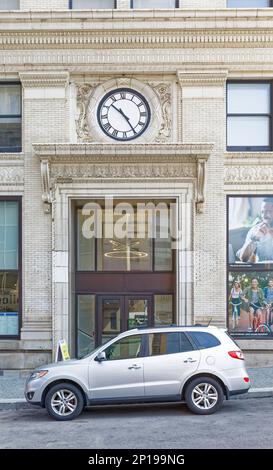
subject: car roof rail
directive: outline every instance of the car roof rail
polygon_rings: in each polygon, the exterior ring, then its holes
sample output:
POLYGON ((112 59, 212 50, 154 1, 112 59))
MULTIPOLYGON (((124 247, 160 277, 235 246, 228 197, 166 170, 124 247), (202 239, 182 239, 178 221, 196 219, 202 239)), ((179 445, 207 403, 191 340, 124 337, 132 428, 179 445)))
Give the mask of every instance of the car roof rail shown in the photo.
POLYGON ((148 329, 173 328, 186 328, 199 327, 206 328, 210 326, 211 325, 206 324, 206 325, 199 323, 195 323, 197 324, 189 325, 176 325, 178 324, 163 325, 153 326, 141 325, 131 330, 131 331, 144 329, 148 329))

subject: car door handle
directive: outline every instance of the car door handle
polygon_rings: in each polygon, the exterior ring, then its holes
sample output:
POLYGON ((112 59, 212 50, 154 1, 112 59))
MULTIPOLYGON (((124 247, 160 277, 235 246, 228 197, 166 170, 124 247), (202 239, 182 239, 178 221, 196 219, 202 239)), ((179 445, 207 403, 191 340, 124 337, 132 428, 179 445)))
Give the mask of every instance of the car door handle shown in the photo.
POLYGON ((185 360, 182 362, 187 363, 192 363, 197 362, 197 360, 193 360, 192 358, 189 358, 185 360))
POLYGON ((128 369, 140 369, 141 367, 141 366, 137 364, 133 364, 133 365, 128 367, 128 369))

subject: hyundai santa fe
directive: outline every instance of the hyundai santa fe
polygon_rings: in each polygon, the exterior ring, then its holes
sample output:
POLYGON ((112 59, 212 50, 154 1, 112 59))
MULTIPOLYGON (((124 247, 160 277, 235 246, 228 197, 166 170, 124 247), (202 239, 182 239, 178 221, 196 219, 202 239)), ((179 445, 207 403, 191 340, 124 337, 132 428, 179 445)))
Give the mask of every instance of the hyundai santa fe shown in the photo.
POLYGON ((50 415, 57 420, 70 420, 78 416, 86 406, 112 404, 183 401, 193 413, 205 415, 214 413, 221 407, 224 399, 236 394, 246 393, 250 385, 243 354, 236 344, 229 336, 225 330, 214 327, 174 327, 139 328, 127 331, 120 334, 81 359, 54 363, 35 369, 26 382, 25 395, 28 402, 45 407, 50 415))

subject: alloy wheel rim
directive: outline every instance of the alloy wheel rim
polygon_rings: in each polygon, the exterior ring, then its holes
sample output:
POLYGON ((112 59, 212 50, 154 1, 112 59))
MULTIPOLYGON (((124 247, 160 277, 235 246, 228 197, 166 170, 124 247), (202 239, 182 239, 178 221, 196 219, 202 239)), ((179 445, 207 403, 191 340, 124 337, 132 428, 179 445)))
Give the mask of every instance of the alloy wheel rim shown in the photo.
POLYGON ((77 406, 78 401, 76 395, 70 390, 65 389, 61 389, 54 393, 54 394, 51 399, 51 406, 55 413, 59 415, 60 416, 67 416, 73 413, 75 410, 77 406))
POLYGON ((208 383, 199 383, 193 390, 191 396, 192 400, 196 407, 203 410, 207 410, 213 408, 216 404, 218 400, 218 394, 217 390, 212 384, 208 383))

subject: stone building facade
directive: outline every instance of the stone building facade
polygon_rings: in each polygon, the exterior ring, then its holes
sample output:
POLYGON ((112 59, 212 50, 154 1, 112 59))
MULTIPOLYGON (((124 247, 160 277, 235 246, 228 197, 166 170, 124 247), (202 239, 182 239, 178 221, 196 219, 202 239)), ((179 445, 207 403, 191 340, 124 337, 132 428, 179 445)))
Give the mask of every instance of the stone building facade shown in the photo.
MULTIPOLYGON (((0 154, 0 201, 19 201, 21 205, 18 270, 19 274, 18 335, 11 325, 9 331, 3 322, 0 340, 0 369, 29 369, 52 360, 59 339, 66 338, 72 355, 76 354, 77 333, 76 294, 88 294, 88 286, 81 291, 77 286, 81 281, 87 286, 89 277, 77 278, 74 220, 77 201, 101 200, 110 196, 117 200, 175 200, 177 209, 177 229, 182 235, 176 250, 173 277, 163 278, 162 296, 172 289, 174 320, 178 324, 211 323, 223 327, 227 326, 227 195, 270 195, 272 191, 272 149, 226 150, 226 86, 231 80, 269 83, 273 76, 273 12, 271 8, 228 9, 226 0, 180 0, 179 8, 130 9, 130 0, 117 0, 116 9, 79 10, 70 8, 69 0, 20 0, 20 10, 0 11, 0 84, 17 84, 21 86, 22 110, 21 114, 22 148, 12 151, 6 148, 0 154), (98 105, 106 94, 119 89, 134 90, 147 99, 151 112, 151 119, 146 131, 133 141, 118 141, 106 135, 97 121, 98 105)), ((247 355, 251 364, 269 364, 272 360, 273 341, 269 337, 245 337, 238 340, 247 355)), ((105 289, 99 286, 97 290, 100 295, 147 297, 161 294, 155 278, 149 278, 147 290, 113 288, 117 278, 108 277, 105 289)), ((97 281, 90 276, 90 293, 97 281)), ((2 287, 2 296, 7 295, 7 288, 2 287)))

